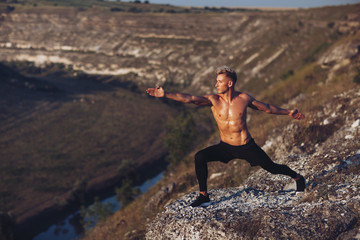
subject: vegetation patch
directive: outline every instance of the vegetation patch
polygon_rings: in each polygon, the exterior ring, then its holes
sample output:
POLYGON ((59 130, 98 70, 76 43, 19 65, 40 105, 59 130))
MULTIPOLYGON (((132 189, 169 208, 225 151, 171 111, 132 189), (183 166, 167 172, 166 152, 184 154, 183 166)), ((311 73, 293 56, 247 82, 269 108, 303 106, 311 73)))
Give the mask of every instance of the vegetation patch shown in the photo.
POLYGON ((109 202, 105 203, 101 203, 98 198, 95 198, 94 202, 90 207, 86 208, 83 205, 80 211, 81 216, 83 220, 82 223, 84 227, 85 231, 93 227, 97 224, 103 222, 110 216, 113 214, 115 208, 114 204, 113 204, 109 202))
POLYGON ((318 54, 324 51, 330 46, 328 42, 324 42, 322 43, 310 50, 310 52, 308 56, 304 58, 304 62, 310 63, 315 61, 317 58, 318 54))
POLYGON ((301 128, 296 134, 294 138, 295 140, 295 144, 299 146, 304 143, 309 144, 315 144, 324 142, 328 138, 343 125, 343 121, 342 119, 338 119, 338 120, 329 124, 323 125, 313 123, 308 126, 301 128))
POLYGON ((117 200, 119 200, 121 204, 122 209, 123 208, 125 207, 133 201, 134 201, 136 197, 140 194, 140 190, 138 188, 134 187, 133 180, 132 180, 128 178, 126 179, 124 179, 121 184, 121 187, 117 188, 116 189, 117 200))
POLYGON ((165 139, 165 143, 169 151, 167 158, 170 164, 174 165, 178 164, 180 160, 184 157, 189 150, 190 147, 193 142, 193 140, 197 134, 196 130, 196 126, 193 119, 191 114, 183 111, 180 115, 171 122, 167 124, 167 135, 165 139))
POLYGON ((353 79, 353 83, 354 82, 358 84, 360 84, 360 69, 359 66, 356 70, 356 74, 353 79))
MULTIPOLYGON (((19 69, 15 70, 8 65, 1 64, 0 69, 6 77, 4 81, 0 81, 1 89, 10 85, 14 86, 11 93, 5 92, 1 99, 3 106, 14 106, 2 108, 1 120, 9 121, 11 127, 2 129, 0 143, 3 160, 0 164, 0 171, 3 179, 0 183, 0 189, 9 192, 8 196, 19 196, 10 201, 3 197, 0 206, 0 210, 11 210, 15 206, 26 205, 30 207, 34 204, 67 192, 71 190, 79 176, 89 179, 114 175, 117 173, 116 165, 120 165, 122 159, 132 159, 138 165, 137 159, 146 152, 149 159, 163 155, 166 151, 163 141, 164 125, 168 118, 171 119, 177 110, 137 92, 138 87, 133 87, 128 84, 119 87, 110 84, 108 80, 120 82, 127 79, 105 76, 87 76, 83 74, 76 78, 69 78, 71 74, 56 76, 55 72, 60 71, 61 66, 51 66, 47 71, 41 70, 39 75, 31 74, 33 79, 37 76, 41 76, 42 80, 37 79, 33 81, 35 85, 43 84, 56 87, 62 93, 44 92, 37 87, 33 88, 22 87, 28 79, 26 68, 29 64, 18 65, 19 69), (13 96, 23 96, 15 105, 13 96), (14 84, 9 81, 15 77, 19 83, 14 84), (18 116, 15 121, 11 121, 10 115, 18 116), (148 152, 152 145, 156 151, 148 152), (40 182, 39 177, 47 180, 40 182), (25 75, 19 74, 25 71, 25 75)), ((143 157, 142 162, 148 161, 143 157)))

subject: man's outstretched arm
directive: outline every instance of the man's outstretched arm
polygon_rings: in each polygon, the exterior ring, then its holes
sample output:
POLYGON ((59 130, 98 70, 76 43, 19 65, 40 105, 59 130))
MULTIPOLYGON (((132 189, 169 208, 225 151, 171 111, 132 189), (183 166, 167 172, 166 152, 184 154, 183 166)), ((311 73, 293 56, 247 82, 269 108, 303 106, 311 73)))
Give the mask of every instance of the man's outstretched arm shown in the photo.
POLYGON ((305 116, 300 112, 296 109, 290 110, 281 108, 277 106, 272 104, 268 104, 258 101, 252 97, 250 95, 251 99, 251 100, 249 104, 249 107, 253 108, 253 109, 262 111, 269 114, 286 115, 287 115, 294 119, 300 120, 305 118, 305 116))
POLYGON ((160 97, 158 98, 164 97, 177 101, 185 103, 190 103, 198 105, 208 106, 212 105, 211 101, 206 97, 208 96, 196 96, 184 93, 175 93, 165 92, 165 90, 161 87, 157 87, 155 88, 149 88, 145 91, 150 95, 156 97, 160 97))

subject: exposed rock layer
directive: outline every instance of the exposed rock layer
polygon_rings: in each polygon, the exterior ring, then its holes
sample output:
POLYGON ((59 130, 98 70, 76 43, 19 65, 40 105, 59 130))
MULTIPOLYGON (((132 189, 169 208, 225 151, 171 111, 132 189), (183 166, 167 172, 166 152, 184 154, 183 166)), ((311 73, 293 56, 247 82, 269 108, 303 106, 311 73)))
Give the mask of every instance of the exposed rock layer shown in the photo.
MULTIPOLYGON (((359 18, 359 5, 334 8, 315 9, 280 12, 248 12, 225 14, 144 14, 116 13, 98 9, 55 8, 50 11, 43 11, 37 8, 28 8, 8 13, 2 13, 0 17, 0 61, 29 61, 41 66, 52 63, 62 64, 69 68, 92 74, 126 75, 132 73, 136 74, 131 80, 139 84, 157 84, 174 83, 190 90, 209 92, 213 87, 204 87, 202 83, 213 83, 213 74, 215 67, 227 64, 237 69, 244 83, 251 81, 263 84, 269 84, 302 60, 312 61, 315 53, 331 45, 337 35, 355 33, 360 29, 359 18)), ((357 53, 359 41, 339 46, 340 57, 344 55, 348 58, 357 53)), ((333 54, 322 59, 325 64, 338 60, 339 56, 333 54)))

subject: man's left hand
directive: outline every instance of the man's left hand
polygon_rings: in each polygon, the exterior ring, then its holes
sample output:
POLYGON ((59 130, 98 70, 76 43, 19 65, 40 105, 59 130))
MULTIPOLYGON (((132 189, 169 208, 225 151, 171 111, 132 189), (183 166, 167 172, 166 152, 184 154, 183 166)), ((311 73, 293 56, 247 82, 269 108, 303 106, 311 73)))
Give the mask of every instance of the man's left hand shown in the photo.
POLYGON ((292 110, 291 110, 289 114, 289 116, 293 118, 294 119, 300 120, 306 118, 304 117, 306 116, 301 113, 296 109, 292 110))

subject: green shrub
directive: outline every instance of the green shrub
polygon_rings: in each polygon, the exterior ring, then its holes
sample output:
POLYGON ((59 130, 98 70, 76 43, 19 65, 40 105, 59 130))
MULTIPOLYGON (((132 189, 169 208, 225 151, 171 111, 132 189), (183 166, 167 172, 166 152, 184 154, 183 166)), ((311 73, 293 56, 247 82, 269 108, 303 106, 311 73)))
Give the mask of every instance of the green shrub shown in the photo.
POLYGON ((195 123, 192 116, 186 112, 182 112, 179 116, 169 123, 167 125, 167 135, 165 139, 165 142, 167 149, 168 147, 169 155, 166 157, 170 164, 177 165, 184 155, 190 150, 189 148, 197 134, 196 127, 195 123))
POLYGON ((116 192, 117 198, 121 203, 121 207, 123 208, 133 201, 140 193, 140 191, 137 187, 133 187, 133 181, 130 179, 125 179, 122 183, 121 187, 120 188, 116 188, 116 192))
POLYGON ((311 50, 308 56, 304 58, 304 62, 307 63, 315 62, 316 60, 317 55, 322 52, 326 49, 328 48, 329 44, 330 43, 324 42, 315 47, 311 49, 311 50))
POLYGON ((354 76, 353 81, 354 82, 358 84, 360 84, 360 68, 357 69, 357 74, 354 76))
POLYGON ((7 6, 6 8, 7 12, 10 12, 15 10, 15 7, 11 6, 7 6))
POLYGON ((99 222, 101 222, 105 221, 108 216, 112 215, 115 209, 115 205, 114 204, 109 202, 105 203, 101 203, 98 198, 95 198, 94 204, 86 208, 82 205, 80 212, 82 218, 84 228, 87 229, 91 228, 99 222))
POLYGON ((109 10, 113 12, 120 11, 118 12, 123 11, 125 10, 123 9, 118 7, 114 7, 109 10))
POLYGON ((282 74, 281 74, 280 78, 283 80, 288 79, 286 78, 290 78, 289 77, 294 75, 294 71, 291 69, 286 72, 282 74))
POLYGON ((137 173, 137 167, 134 161, 135 160, 123 159, 120 164, 117 170, 118 174, 119 175, 121 179, 133 179, 133 181, 137 181, 139 177, 137 173))

